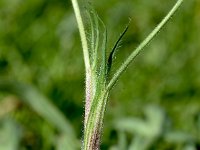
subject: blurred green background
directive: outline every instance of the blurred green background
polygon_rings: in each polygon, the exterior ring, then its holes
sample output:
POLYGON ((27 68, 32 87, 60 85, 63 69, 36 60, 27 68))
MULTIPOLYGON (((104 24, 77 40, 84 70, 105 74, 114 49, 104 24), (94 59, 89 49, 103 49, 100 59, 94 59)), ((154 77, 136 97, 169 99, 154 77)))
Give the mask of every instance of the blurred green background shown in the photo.
MULTIPOLYGON (((82 139, 84 104, 84 66, 79 35, 70 0, 0 0, 0 150, 73 150, 80 149, 82 139)), ((183 5, 164 28, 137 58, 123 75, 111 93, 105 117, 101 149, 106 150, 158 150, 196 150, 200 149, 200 41, 200 0, 185 0, 183 5)), ((155 0, 126 0, 122 1, 114 0, 90 1, 108 28, 108 53, 128 22, 132 17, 130 28, 123 41, 115 59, 113 72, 159 22, 174 4, 176 0, 167 0, 163 1, 155 0)), ((80 5, 84 13, 87 1, 80 1, 80 5)))

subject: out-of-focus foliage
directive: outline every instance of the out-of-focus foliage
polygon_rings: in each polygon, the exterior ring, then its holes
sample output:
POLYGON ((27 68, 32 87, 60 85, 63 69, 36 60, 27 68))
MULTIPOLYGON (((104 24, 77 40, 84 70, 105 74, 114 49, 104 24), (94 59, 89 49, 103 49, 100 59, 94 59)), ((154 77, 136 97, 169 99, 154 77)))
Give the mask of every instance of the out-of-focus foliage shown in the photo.
POLYGON ((145 108, 145 119, 131 118, 120 119, 114 122, 114 126, 115 126, 119 135, 119 139, 121 139, 117 146, 111 148, 118 150, 122 149, 137 150, 135 149, 142 150, 147 150, 153 147, 157 149, 163 149, 165 145, 164 143, 167 142, 169 147, 170 146, 175 145, 177 149, 188 149, 189 146, 191 150, 192 149, 196 149, 195 146, 195 141, 198 139, 187 133, 185 133, 181 131, 174 131, 171 129, 166 125, 167 123, 164 112, 158 107, 154 106, 149 106, 145 108), (129 146, 127 146, 127 139, 124 132, 132 133, 133 137, 129 146), (162 143, 161 147, 155 144, 155 143, 159 143, 157 142, 162 143))
MULTIPOLYGON (((60 0, 0 0, 0 7, 0 121, 0 150, 18 149, 47 150, 62 150, 79 149, 82 137, 83 122, 84 78, 84 68, 80 40, 70 1, 60 0)), ((195 0, 186 1, 168 24, 128 69, 115 87, 110 97, 105 119, 102 143, 102 149, 158 149, 165 150, 170 149, 191 150, 200 148, 200 58, 199 45, 200 33, 200 0, 195 0)), ((114 42, 128 22, 132 18, 129 30, 115 59, 113 70, 122 63, 124 59, 157 24, 173 5, 175 1, 169 0, 162 1, 156 0, 126 0, 122 1, 112 0, 91 1, 99 15, 105 23, 108 29, 108 52, 112 47, 114 42)), ((83 11, 88 4, 84 1, 80 1, 83 11)))
POLYGON ((4 119, 0 121, 0 149, 5 150, 17 150, 19 147, 19 142, 21 139, 21 132, 17 124, 11 120, 9 119, 4 119))
POLYGON ((79 145, 77 140, 76 142, 76 140, 74 131, 69 122, 68 122, 60 111, 55 108, 55 106, 50 103, 48 99, 47 99, 34 88, 27 85, 21 84, 17 82, 1 81, 0 86, 0 90, 13 93, 20 97, 23 102, 28 105, 36 112, 46 120, 58 129, 64 136, 66 141, 65 143, 70 146, 67 148, 70 149, 74 149, 79 145))

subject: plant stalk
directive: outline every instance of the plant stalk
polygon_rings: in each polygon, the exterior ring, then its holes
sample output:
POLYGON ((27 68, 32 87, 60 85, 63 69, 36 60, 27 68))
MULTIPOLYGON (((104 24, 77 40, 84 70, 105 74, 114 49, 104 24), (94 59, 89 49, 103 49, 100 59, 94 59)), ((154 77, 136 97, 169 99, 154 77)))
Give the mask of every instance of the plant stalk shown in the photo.
MULTIPOLYGON (((184 0, 177 0, 176 4, 173 7, 169 12, 163 19, 147 37, 131 54, 118 69, 108 84, 107 81, 107 77, 105 74, 105 69, 103 69, 102 74, 91 69, 88 45, 84 26, 80 11, 77 0, 71 0, 72 2, 76 18, 79 30, 82 43, 86 73, 86 97, 85 110, 84 133, 84 137, 82 150, 99 150, 100 148, 100 138, 102 130, 103 124, 103 120, 105 112, 106 105, 108 98, 109 93, 112 88, 118 79, 121 75, 127 68, 134 59, 146 46, 155 36, 167 22, 180 6, 183 1, 184 0)), ((105 40, 105 44, 106 46, 106 42, 105 40)), ((106 55, 105 51, 104 52, 106 55)), ((103 61, 104 63, 104 58, 103 61)), ((104 66, 107 67, 109 66, 104 66)))
POLYGON ((82 44, 83 51, 84 57, 84 59, 86 71, 89 70, 90 70, 90 62, 89 53, 88 44, 86 36, 85 29, 81 15, 79 6, 77 0, 71 0, 72 2, 73 7, 77 22, 80 34, 80 36, 82 44))
POLYGON ((84 125, 85 125, 88 119, 88 117, 90 110, 91 103, 93 90, 93 85, 92 80, 93 82, 92 75, 91 66, 90 64, 89 51, 87 39, 85 29, 83 22, 83 20, 81 16, 80 9, 77 0, 71 0, 72 2, 73 7, 75 15, 79 30, 80 34, 80 36, 82 44, 84 59, 85 65, 86 77, 85 82, 86 86, 85 95, 86 95, 85 99, 85 120, 84 125))
POLYGON ((136 57, 151 41, 156 35, 163 27, 169 20, 180 6, 182 4, 183 0, 178 0, 171 10, 169 12, 163 19, 155 28, 144 40, 131 54, 124 62, 119 68, 116 72, 113 77, 110 81, 107 87, 109 89, 110 89, 114 86, 116 82, 122 74, 127 68, 130 64, 136 57))

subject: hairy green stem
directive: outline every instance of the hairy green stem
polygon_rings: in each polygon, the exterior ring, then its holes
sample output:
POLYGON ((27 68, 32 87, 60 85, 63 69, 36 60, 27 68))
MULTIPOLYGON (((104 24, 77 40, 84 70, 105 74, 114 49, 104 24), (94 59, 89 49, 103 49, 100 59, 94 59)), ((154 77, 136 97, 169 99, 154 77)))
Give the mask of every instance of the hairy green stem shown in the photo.
POLYGON ((79 6, 77 0, 71 0, 72 2, 73 7, 77 22, 80 34, 82 45, 84 57, 84 59, 86 71, 89 70, 90 70, 90 62, 89 53, 88 44, 87 40, 84 26, 80 11, 79 6))
MULTIPOLYGON (((77 21, 83 48, 84 57, 86 72, 86 95, 85 112, 84 131, 83 150, 99 150, 100 146, 100 138, 103 125, 103 120, 105 112, 106 105, 108 98, 109 93, 112 88, 122 73, 126 70, 129 65, 134 59, 155 36, 167 22, 180 6, 183 0, 177 0, 176 4, 173 7, 169 12, 163 19, 156 27, 147 37, 131 54, 118 69, 108 84, 107 79, 106 69, 108 66, 106 63, 106 35, 106 30, 103 38, 103 42, 102 60, 100 63, 101 69, 98 70, 98 68, 94 62, 94 69, 91 68, 90 63, 89 52, 87 40, 85 30, 77 1, 78 0, 71 0, 73 5, 74 10, 77 21)), ((94 55, 97 55, 99 33, 96 34, 97 38, 95 42, 97 42, 95 46, 93 45, 92 48, 95 48, 94 55)), ((94 36, 92 34, 92 41, 94 45, 94 36)), ((97 61, 97 56, 95 56, 93 61, 97 61)), ((92 33, 94 34, 94 28, 92 33)))
POLYGON ((171 10, 169 12, 163 19, 155 28, 145 39, 131 54, 124 62, 116 72, 113 77, 110 81, 107 87, 108 91, 109 90, 114 86, 116 82, 122 74, 127 68, 134 59, 147 45, 155 36, 168 21, 180 6, 183 1, 184 0, 178 0, 171 10))
POLYGON ((71 0, 72 2, 73 7, 77 22, 80 34, 80 38, 81 38, 82 45, 84 57, 85 66, 86 74, 86 79, 85 83, 86 85, 86 89, 85 94, 86 92, 85 109, 85 123, 84 123, 85 125, 88 119, 88 115, 90 111, 92 97, 93 95, 93 89, 96 87, 93 87, 93 80, 91 68, 90 64, 89 51, 87 39, 85 29, 83 22, 83 20, 81 16, 80 9, 77 0, 71 0))
POLYGON ((86 125, 86 128, 84 132, 84 150, 99 150, 100 146, 100 138, 103 125, 103 121, 106 104, 108 97, 108 93, 105 91, 104 91, 98 95, 97 96, 95 99, 93 104, 91 108, 88 120, 89 120, 86 125))

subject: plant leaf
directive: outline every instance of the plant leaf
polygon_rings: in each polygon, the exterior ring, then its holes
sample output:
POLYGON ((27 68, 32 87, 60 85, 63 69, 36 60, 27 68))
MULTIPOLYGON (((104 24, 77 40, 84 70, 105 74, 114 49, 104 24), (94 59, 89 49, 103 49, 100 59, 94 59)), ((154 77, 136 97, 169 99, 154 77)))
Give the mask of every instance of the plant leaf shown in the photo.
POLYGON ((103 26, 104 30, 103 36, 102 39, 103 39, 102 42, 102 48, 101 46, 102 51, 101 54, 102 52, 101 69, 100 67, 102 79, 100 80, 104 81, 101 83, 105 82, 106 70, 107 66, 106 65, 106 53, 107 39, 107 31, 106 27, 101 19, 99 18, 100 21, 103 26))
POLYGON ((90 26, 91 29, 89 30, 91 31, 90 40, 91 46, 90 44, 91 51, 91 55, 92 59, 91 60, 92 68, 95 69, 97 62, 97 56, 99 44, 99 35, 100 37, 99 30, 99 18, 96 12, 92 7, 93 6, 89 6, 89 11, 87 8, 87 13, 89 18, 90 26))
POLYGON ((130 21, 129 23, 125 28, 124 30, 119 37, 114 46, 112 49, 112 51, 110 53, 108 60, 107 66, 108 66, 107 70, 107 74, 110 72, 113 60, 114 56, 115 53, 117 49, 120 42, 124 36, 128 29, 130 24, 130 21))

